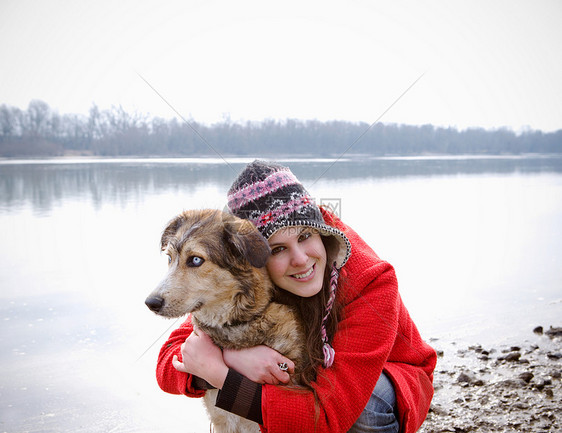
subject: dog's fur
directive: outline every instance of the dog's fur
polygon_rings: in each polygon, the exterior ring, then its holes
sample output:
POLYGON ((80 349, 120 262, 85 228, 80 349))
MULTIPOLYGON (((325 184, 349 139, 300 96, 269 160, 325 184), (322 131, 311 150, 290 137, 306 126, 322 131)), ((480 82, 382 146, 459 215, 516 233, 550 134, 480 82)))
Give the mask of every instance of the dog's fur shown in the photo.
MULTIPOLYGON (((272 302, 273 285, 264 267, 270 252, 267 242, 250 222, 220 211, 207 209, 186 211, 171 221, 162 234, 161 248, 169 257, 169 272, 146 300, 146 304, 157 314, 167 317, 178 317, 191 313, 194 324, 209 335, 215 344, 223 348, 239 349, 264 344, 276 350, 294 362, 296 372, 301 367, 304 350, 304 331, 293 310, 288 306, 272 302), (201 265, 194 256, 204 260, 201 265)), ((225 433, 259 431, 256 423, 215 407, 217 390, 207 390, 204 400, 216 432, 225 433)))

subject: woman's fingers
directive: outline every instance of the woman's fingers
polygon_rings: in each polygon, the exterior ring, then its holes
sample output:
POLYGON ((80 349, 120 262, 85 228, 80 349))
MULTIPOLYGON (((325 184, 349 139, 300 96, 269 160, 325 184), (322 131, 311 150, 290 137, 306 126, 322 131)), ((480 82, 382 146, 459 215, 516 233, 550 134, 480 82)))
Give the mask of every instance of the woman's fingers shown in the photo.
POLYGON ((271 384, 277 385, 278 384, 285 384, 289 382, 290 381, 290 377, 288 373, 281 371, 277 372, 274 372, 272 375, 273 380, 271 384))
POLYGON ((174 355, 172 361, 172 363, 174 367, 176 370, 181 372, 188 373, 188 372, 183 363, 179 361, 177 355, 174 355))

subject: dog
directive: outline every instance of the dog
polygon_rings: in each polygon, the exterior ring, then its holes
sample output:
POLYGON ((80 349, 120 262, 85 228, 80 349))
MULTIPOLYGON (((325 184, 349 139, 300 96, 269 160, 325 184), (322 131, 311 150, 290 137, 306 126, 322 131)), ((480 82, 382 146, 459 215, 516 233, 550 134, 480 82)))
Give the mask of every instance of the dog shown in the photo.
MULTIPOLYGON (((169 222, 161 237, 161 248, 168 256, 169 266, 167 274, 145 301, 146 305, 156 314, 170 318, 191 314, 194 325, 209 335, 213 342, 222 348, 241 349, 263 344, 276 350, 294 362, 296 372, 301 367, 304 351, 304 332, 296 313, 288 306, 271 301, 274 287, 265 268, 265 264, 271 253, 267 242, 251 222, 219 210, 206 209, 185 211, 169 222)), ((259 432, 258 424, 216 407, 215 403, 218 390, 212 389, 205 392, 204 403, 217 433, 259 432)), ((293 380, 292 385, 299 385, 293 380)))

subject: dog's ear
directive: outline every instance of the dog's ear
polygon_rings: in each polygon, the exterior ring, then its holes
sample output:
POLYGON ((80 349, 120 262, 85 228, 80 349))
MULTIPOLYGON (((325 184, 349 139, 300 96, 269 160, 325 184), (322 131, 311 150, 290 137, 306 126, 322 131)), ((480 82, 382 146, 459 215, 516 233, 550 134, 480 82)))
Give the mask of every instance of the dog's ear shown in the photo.
POLYGON ((239 220, 229 221, 225 223, 225 236, 227 239, 227 244, 231 245, 235 249, 237 253, 241 254, 252 266, 259 268, 264 267, 271 253, 268 243, 251 222, 241 219, 239 220))
POLYGON ((166 248, 171 238, 175 236, 178 230, 185 221, 184 215, 179 215, 169 222, 167 226, 163 231, 160 243, 161 250, 164 251, 166 248))

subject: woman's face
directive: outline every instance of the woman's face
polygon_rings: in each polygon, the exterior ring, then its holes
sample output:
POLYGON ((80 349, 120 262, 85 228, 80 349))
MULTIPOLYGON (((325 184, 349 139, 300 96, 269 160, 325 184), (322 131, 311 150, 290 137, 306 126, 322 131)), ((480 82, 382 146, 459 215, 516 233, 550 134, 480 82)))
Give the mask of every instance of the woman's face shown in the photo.
POLYGON ((267 262, 266 267, 273 282, 279 287, 301 297, 310 297, 318 293, 322 287, 327 258, 325 248, 320 235, 315 229, 304 227, 287 227, 277 231, 274 235, 269 238, 269 244, 273 253, 267 262))

